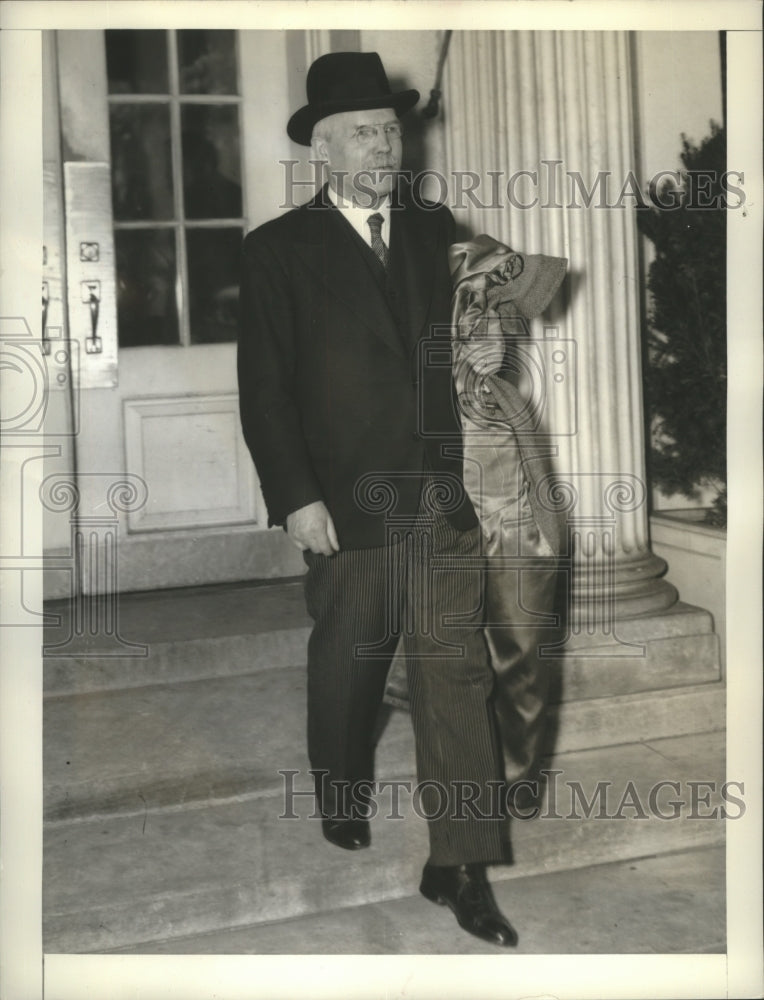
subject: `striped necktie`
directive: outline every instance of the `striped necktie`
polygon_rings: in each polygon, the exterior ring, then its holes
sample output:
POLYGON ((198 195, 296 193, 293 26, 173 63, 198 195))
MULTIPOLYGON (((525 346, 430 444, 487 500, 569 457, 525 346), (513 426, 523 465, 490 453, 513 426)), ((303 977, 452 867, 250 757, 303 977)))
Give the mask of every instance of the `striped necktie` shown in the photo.
POLYGON ((389 261, 389 249, 382 239, 381 232, 383 221, 383 216, 379 213, 374 213, 367 220, 371 233, 371 248, 386 271, 389 261))

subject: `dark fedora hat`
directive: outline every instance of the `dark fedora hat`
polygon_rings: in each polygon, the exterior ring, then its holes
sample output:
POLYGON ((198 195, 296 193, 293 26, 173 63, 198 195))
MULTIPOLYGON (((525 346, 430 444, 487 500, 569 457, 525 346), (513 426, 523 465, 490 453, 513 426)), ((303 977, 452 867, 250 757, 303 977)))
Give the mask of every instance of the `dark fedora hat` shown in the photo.
POLYGON ((337 52, 324 55, 314 61, 307 74, 306 87, 308 103, 292 115, 287 126, 287 133, 292 140, 302 145, 310 145, 313 128, 318 121, 336 113, 392 107, 399 115, 413 107, 420 98, 419 92, 413 89, 392 93, 379 53, 337 52))

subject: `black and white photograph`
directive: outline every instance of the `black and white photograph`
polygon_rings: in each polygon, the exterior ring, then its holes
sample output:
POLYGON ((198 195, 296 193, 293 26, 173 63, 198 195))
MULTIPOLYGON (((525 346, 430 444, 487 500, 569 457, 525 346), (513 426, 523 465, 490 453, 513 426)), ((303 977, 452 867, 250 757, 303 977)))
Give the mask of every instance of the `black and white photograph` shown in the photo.
POLYGON ((368 2, 6 4, 2 37, 2 538, 2 990, 6 1000, 130 998, 644 997, 762 996, 761 783, 762 300, 761 3, 368 2))

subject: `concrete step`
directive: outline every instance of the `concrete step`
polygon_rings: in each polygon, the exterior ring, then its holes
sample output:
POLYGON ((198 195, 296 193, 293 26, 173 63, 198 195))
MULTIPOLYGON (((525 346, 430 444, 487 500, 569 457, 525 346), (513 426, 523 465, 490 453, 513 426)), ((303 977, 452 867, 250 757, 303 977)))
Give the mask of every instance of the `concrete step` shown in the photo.
MULTIPOLYGON (((310 627, 300 580, 284 583, 254 583, 117 595, 113 608, 103 599, 85 598, 82 608, 72 602, 48 602, 45 607, 45 695, 74 694, 244 674, 263 669, 304 664, 310 627)), ((552 701, 608 696, 715 681, 720 677, 718 644, 708 612, 680 603, 664 614, 619 622, 617 640, 612 636, 571 636, 562 655, 549 657, 552 701)), ((405 704, 405 681, 399 680, 399 704, 405 704)), ((402 679, 403 669, 399 662, 392 672, 402 679)))
MULTIPOLYGON (((411 793, 403 788, 394 810, 391 790, 380 792, 371 850, 351 853, 338 850, 323 840, 308 797, 292 800, 297 819, 286 819, 285 792, 274 789, 221 801, 92 817, 47 822, 44 834, 44 951, 79 953, 167 940, 406 897, 415 892, 427 848, 426 822, 414 813, 411 793)), ((724 825, 718 806, 720 784, 724 779, 724 735, 715 732, 557 755, 539 816, 511 822, 515 865, 492 869, 496 881, 724 843, 724 825), (716 783, 709 804, 689 783, 693 781, 716 783), (594 805, 589 814, 576 798, 574 782, 594 805), (655 788, 668 780, 679 784, 663 787, 657 798, 655 788)), ((291 754, 273 765, 290 768, 296 757, 291 754)))
MULTIPOLYGON (((679 602, 665 612, 620 621, 606 632, 569 634, 562 645, 543 649, 550 675, 550 702, 559 703, 582 699, 608 697, 715 682, 721 678, 718 636, 714 634, 711 616, 702 609, 679 602)), ((399 707, 408 707, 404 662, 397 658, 393 665, 388 690, 391 702, 399 707)))
POLYGON ((114 607, 101 598, 85 598, 83 608, 68 600, 45 603, 46 626, 44 632, 44 682, 46 695, 82 693, 248 673, 258 670, 304 663, 310 624, 304 603, 301 581, 274 584, 257 582, 116 595, 114 607))
MULTIPOLYGON (((44 709, 44 807, 47 820, 156 807, 235 795, 268 792, 280 786, 279 769, 292 767, 307 774, 306 739, 306 677, 304 668, 284 666, 253 673, 45 698, 44 709)), ((724 720, 724 689, 720 681, 592 698, 588 684, 579 682, 575 674, 566 688, 564 703, 550 706, 546 753, 561 752, 713 730, 724 720)), ((411 777, 415 772, 413 737, 409 714, 391 709, 378 751, 378 777, 411 777)))
MULTIPOLYGON (((519 932, 519 944, 510 954, 722 954, 726 951, 725 854, 723 847, 711 847, 522 877, 494 883, 495 898, 519 932)), ((448 910, 431 906, 418 893, 408 897, 327 911, 317 914, 140 945, 142 954, 304 954, 407 954, 412 955, 497 954, 497 948, 461 931, 448 910)), ((113 949, 117 953, 135 949, 113 949)))

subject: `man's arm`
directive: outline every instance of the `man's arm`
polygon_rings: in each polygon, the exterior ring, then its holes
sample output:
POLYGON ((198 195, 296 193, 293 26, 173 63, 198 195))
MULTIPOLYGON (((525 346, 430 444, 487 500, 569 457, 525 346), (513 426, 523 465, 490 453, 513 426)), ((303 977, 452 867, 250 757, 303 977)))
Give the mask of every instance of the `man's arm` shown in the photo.
POLYGON ((243 432, 257 469, 271 524, 286 524, 290 536, 297 546, 328 554, 337 549, 336 535, 308 454, 296 399, 295 379, 297 362, 292 297, 294 293, 284 269, 273 249, 251 234, 244 244, 240 292, 240 329, 237 359, 240 409, 243 432))

